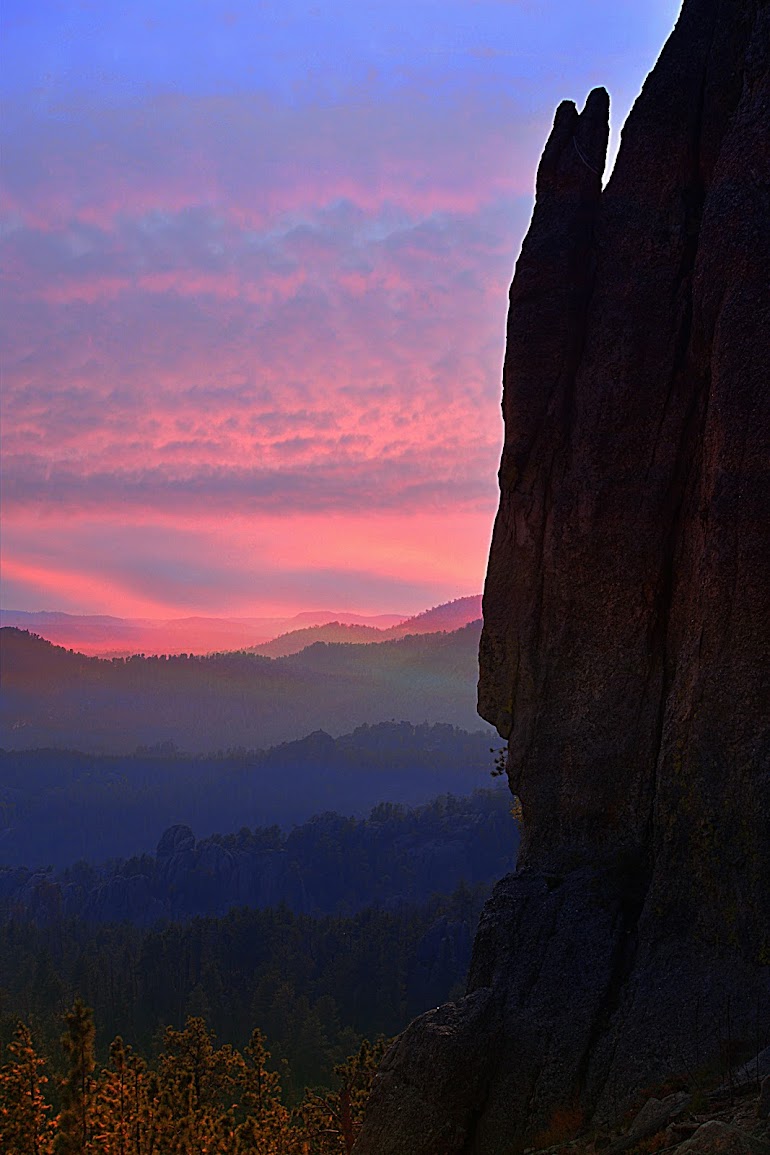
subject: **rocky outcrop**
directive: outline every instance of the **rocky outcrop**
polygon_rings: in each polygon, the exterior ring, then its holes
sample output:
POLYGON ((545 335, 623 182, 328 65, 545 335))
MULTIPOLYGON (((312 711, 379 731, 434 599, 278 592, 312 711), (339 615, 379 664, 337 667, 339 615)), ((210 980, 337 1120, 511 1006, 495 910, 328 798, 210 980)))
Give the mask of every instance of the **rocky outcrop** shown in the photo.
POLYGON ((570 102, 560 105, 538 172, 536 206, 511 287, 503 400, 506 434, 500 473, 501 499, 489 560, 480 655, 479 710, 509 742, 508 775, 524 813, 524 837, 518 872, 502 881, 481 919, 465 1000, 411 1025, 382 1068, 356 1150, 363 1155, 496 1155, 518 1151, 555 1128, 612 1119, 644 1086, 717 1066, 736 1051, 757 1052, 770 1035, 770 753, 767 653, 770 640, 768 430, 770 423, 770 4, 765 0, 685 0, 680 19, 625 126, 615 171, 602 190, 608 119, 608 95, 596 89, 580 115, 570 102))

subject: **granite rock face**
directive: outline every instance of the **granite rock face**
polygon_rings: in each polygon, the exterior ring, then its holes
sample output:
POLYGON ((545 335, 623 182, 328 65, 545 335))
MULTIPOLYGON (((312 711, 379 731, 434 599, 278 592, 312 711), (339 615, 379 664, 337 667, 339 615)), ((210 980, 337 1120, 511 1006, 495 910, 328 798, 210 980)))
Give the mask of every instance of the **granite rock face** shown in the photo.
POLYGON ((465 1000, 413 1023, 392 1051, 377 1081, 356 1151, 364 1155, 504 1155, 585 1120, 612 1120, 647 1086, 766 1046, 770 1031, 770 754, 768 674, 770 575, 770 3, 766 0, 685 0, 680 19, 627 121, 614 173, 602 190, 608 119, 608 95, 594 90, 580 115, 570 102, 560 105, 538 172, 536 206, 511 287, 503 400, 506 435, 500 473, 501 500, 489 560, 480 655, 479 710, 509 742, 508 780, 524 811, 524 836, 518 871, 501 882, 481 919, 465 1000))

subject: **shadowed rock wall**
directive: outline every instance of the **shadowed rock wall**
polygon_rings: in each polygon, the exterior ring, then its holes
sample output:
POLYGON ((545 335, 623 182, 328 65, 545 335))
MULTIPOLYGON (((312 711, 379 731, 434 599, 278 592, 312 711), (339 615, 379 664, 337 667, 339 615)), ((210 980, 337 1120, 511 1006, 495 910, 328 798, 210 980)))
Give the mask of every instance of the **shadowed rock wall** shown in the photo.
POLYGON ((678 23, 625 126, 616 168, 602 192, 609 101, 603 89, 592 92, 581 115, 569 101, 560 106, 538 170, 536 207, 511 286, 503 401, 506 435, 500 473, 501 500, 489 560, 480 655, 479 711, 509 740, 509 781, 524 810, 524 840, 517 874, 502 880, 481 919, 466 998, 414 1022, 386 1058, 356 1150, 364 1155, 500 1155, 522 1149, 562 1109, 582 1118, 613 1118, 644 1085, 724 1059, 725 1049, 760 1049, 770 1038, 770 737, 768 733, 770 325, 770 4, 765 0, 686 0, 678 23))

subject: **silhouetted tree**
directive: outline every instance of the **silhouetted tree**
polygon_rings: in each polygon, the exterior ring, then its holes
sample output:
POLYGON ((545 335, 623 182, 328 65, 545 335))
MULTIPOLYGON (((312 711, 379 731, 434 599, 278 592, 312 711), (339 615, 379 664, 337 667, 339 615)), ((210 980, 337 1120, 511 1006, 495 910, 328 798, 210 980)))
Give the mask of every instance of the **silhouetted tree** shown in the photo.
POLYGON ((95 1084, 93 1073, 95 1065, 94 1052, 95 1033, 92 1010, 78 998, 69 1012, 64 1015, 66 1031, 62 1038, 62 1044, 68 1059, 68 1069, 62 1085, 62 1109, 56 1121, 57 1126, 55 1148, 56 1155, 82 1155, 95 1149, 91 1143, 95 1084))

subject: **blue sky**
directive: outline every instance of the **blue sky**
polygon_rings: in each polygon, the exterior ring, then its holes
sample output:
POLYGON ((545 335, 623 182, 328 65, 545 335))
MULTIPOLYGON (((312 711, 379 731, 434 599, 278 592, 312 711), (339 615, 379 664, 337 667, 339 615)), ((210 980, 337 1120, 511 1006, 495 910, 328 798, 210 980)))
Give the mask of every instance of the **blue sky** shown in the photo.
POLYGON ((469 86, 514 92, 528 89, 553 101, 554 86, 593 83, 600 76, 629 95, 658 51, 679 7, 671 0, 652 0, 644 5, 603 0, 518 2, 502 0, 420 0, 416 3, 381 2, 269 3, 168 3, 23 3, 7 0, 3 7, 5 59, 1 84, 3 93, 46 95, 54 102, 74 90, 88 91, 107 99, 137 99, 152 91, 172 90, 193 95, 258 91, 290 103, 345 100, 357 91, 385 93, 416 82, 428 92, 430 83, 442 91, 467 91, 469 86))

